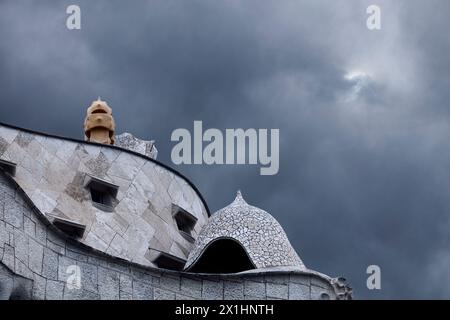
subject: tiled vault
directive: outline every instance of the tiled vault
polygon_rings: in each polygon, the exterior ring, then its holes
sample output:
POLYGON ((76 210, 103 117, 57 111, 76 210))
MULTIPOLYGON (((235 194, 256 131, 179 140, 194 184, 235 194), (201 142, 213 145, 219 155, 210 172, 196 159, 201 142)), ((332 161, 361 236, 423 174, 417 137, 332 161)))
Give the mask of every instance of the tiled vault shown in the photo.
POLYGON ((202 229, 190 254, 187 262, 185 268, 188 269, 197 261, 210 243, 221 238, 230 238, 235 240, 243 246, 256 268, 261 268, 285 266, 296 267, 303 270, 305 266, 291 245, 285 233, 280 225, 270 214, 265 211, 246 203, 239 191, 236 198, 231 204, 212 215, 207 224, 202 229))

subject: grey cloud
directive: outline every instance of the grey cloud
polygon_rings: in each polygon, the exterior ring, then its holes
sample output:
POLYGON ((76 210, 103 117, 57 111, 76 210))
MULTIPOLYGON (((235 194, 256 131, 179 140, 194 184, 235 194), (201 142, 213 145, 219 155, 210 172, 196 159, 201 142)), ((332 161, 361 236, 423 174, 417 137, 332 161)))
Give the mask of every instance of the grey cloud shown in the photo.
POLYGON ((372 1, 249 1, 134 1, 132 5, 119 1, 78 1, 82 10, 82 31, 65 30, 65 8, 74 1, 5 1, 0 3, 0 119, 4 122, 81 139, 85 108, 99 95, 110 103, 120 131, 130 131, 143 139, 156 139, 160 160, 170 165, 170 132, 179 127, 191 129, 194 120, 203 120, 204 126, 219 128, 281 128, 280 174, 269 177, 260 176, 257 166, 181 166, 176 168, 191 178, 205 196, 212 210, 217 210, 232 201, 236 190, 241 188, 247 201, 272 213, 284 227, 292 243, 307 266, 331 275, 343 275, 355 289, 356 296, 364 298, 448 298, 450 291, 447 271, 450 253, 450 190, 448 137, 450 133, 448 105, 449 64, 448 51, 450 41, 446 35, 448 4, 445 0, 427 1, 377 1, 382 9, 382 31, 370 32, 365 27, 365 9, 372 1), (378 292, 366 290, 366 269, 369 264, 379 264, 382 271, 382 290, 378 292), (355 92, 358 79, 348 80, 346 74, 358 71, 368 75, 355 92))

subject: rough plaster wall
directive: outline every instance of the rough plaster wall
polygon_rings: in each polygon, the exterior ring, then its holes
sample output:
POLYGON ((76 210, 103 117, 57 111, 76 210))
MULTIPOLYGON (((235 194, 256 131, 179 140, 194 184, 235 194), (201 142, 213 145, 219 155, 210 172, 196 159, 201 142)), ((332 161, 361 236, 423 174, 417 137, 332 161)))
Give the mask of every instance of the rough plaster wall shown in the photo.
POLYGON ((172 202, 194 215, 198 220, 193 233, 194 239, 208 218, 206 209, 197 193, 185 180, 156 163, 126 151, 104 146, 92 145, 29 133, 0 125, 0 158, 18 164, 15 179, 42 213, 62 217, 86 225, 86 230, 82 242, 97 249, 133 262, 152 266, 151 262, 156 252, 148 252, 149 247, 186 259, 193 245, 181 235, 172 216, 172 202), (89 192, 84 186, 87 173, 120 186, 113 212, 104 212, 92 205, 89 192))
POLYGON ((197 275, 178 272, 164 272, 158 269, 141 266, 104 254, 74 240, 67 238, 50 224, 35 208, 31 208, 22 191, 0 171, 0 297, 7 298, 12 294, 23 294, 17 298, 48 299, 268 299, 319 299, 324 292, 332 299, 336 298, 336 293, 329 281, 314 274, 299 274, 287 272, 274 274, 221 275, 197 275), (68 275, 67 268, 72 265, 80 266, 81 275, 81 289, 69 289, 66 283, 68 275))

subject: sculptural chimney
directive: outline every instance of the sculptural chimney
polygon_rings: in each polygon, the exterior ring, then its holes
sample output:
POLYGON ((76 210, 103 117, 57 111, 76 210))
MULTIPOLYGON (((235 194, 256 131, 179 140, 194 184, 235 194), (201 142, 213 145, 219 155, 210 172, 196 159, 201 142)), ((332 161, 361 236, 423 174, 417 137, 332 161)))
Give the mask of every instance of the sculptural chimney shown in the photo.
POLYGON ((93 102, 87 110, 87 114, 85 119, 84 126, 85 140, 87 141, 106 144, 114 144, 115 140, 115 124, 114 120, 112 116, 112 109, 108 106, 106 102, 99 98, 93 102))

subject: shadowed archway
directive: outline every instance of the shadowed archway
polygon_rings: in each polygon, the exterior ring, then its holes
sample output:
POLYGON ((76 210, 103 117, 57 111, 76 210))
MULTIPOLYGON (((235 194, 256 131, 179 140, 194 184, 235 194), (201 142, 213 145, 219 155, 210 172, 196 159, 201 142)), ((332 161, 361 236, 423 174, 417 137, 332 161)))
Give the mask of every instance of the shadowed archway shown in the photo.
POLYGON ((250 259, 246 251, 238 241, 230 238, 220 238, 209 244, 198 259, 187 271, 198 273, 234 273, 254 269, 256 268, 250 259))

